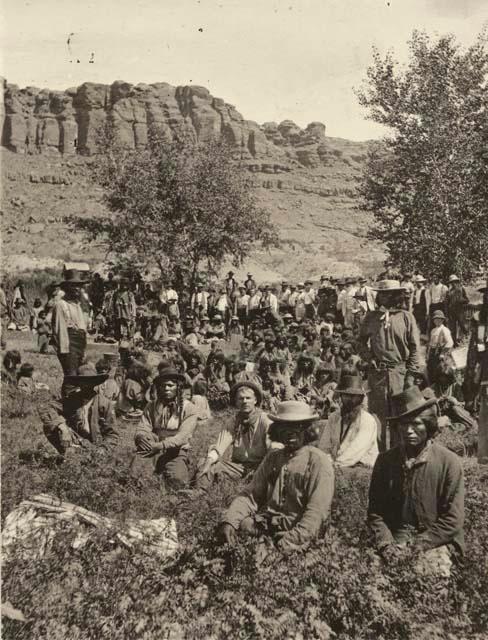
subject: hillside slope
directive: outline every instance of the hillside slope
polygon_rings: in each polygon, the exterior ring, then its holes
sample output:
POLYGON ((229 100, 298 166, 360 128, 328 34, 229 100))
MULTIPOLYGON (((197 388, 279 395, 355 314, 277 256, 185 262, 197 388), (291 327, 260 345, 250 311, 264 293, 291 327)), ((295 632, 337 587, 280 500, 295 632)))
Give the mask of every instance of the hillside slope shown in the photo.
POLYGON ((172 87, 164 83, 134 86, 119 82, 110 86, 86 84, 66 92, 54 92, 5 84, 1 161, 2 165, 2 232, 5 268, 9 271, 55 263, 60 260, 82 258, 96 264, 105 258, 102 243, 87 244, 81 236, 67 231, 65 219, 75 215, 95 215, 103 212, 102 193, 89 179, 89 155, 95 151, 96 127, 107 117, 112 117, 125 144, 136 147, 143 144, 150 122, 157 121, 164 129, 169 139, 182 130, 199 140, 223 137, 234 146, 253 177, 259 200, 270 212, 286 242, 282 249, 266 253, 256 251, 240 272, 251 269, 258 278, 273 279, 281 277, 300 278, 317 275, 326 270, 338 275, 376 271, 383 257, 380 247, 364 244, 365 233, 371 217, 357 208, 355 190, 367 152, 367 144, 327 137, 322 123, 312 123, 302 130, 292 122, 258 124, 245 120, 234 108, 201 87, 172 87))

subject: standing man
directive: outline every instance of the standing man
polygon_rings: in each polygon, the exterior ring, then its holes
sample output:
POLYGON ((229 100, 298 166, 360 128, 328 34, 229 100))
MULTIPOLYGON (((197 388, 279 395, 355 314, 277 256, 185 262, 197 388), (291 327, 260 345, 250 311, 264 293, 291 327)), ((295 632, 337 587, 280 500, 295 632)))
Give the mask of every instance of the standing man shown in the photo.
POLYGON ((423 335, 427 333, 427 319, 429 314, 430 300, 428 291, 425 287, 426 279, 421 275, 417 275, 415 281, 415 289, 413 295, 413 313, 420 331, 423 335))
POLYGON ((283 281, 281 285, 281 291, 279 301, 279 309, 280 313, 284 314, 289 312, 288 302, 291 291, 290 287, 287 281, 283 281))
MULTIPOLYGON (((87 342, 87 333, 86 320, 80 303, 83 286, 87 283, 81 279, 80 274, 76 269, 70 269, 65 272, 64 280, 59 285, 66 295, 55 303, 52 315, 52 333, 54 345, 65 376, 75 376, 84 360, 87 342)), ((66 386, 63 381, 63 396, 66 391, 66 386)))
POLYGON ((259 315, 260 304, 261 298, 261 293, 254 287, 249 290, 248 313, 249 324, 256 320, 259 315))
POLYGON ((433 282, 429 288, 430 300, 430 316, 436 311, 442 311, 444 314, 446 311, 446 301, 448 290, 447 286, 441 282, 440 277, 436 275, 433 280, 433 282))
POLYGON ((323 320, 327 314, 332 314, 336 317, 337 301, 337 292, 329 277, 324 274, 321 278, 321 289, 319 306, 318 310, 318 314, 323 320))
POLYGON ((204 289, 203 282, 198 282, 196 285, 196 291, 192 294, 191 303, 191 307, 195 314, 200 319, 208 313, 208 293, 204 289))
POLYGON ((295 319, 295 310, 299 294, 297 290, 297 286, 295 285, 290 285, 290 294, 288 298, 288 313, 292 315, 295 319))
POLYGON ((415 285, 412 280, 412 272, 407 272, 403 275, 403 279, 401 282, 401 286, 404 287, 405 293, 408 300, 408 310, 412 313, 413 307, 413 296, 415 289, 415 285))
POLYGON ((124 277, 119 280, 119 290, 115 293, 113 301, 114 309, 116 337, 119 340, 123 338, 131 339, 133 335, 135 326, 135 321, 137 308, 134 295, 129 289, 129 280, 124 277))
POLYGON ((357 291, 357 286, 356 288, 357 279, 350 277, 352 278, 347 278, 346 283, 345 295, 342 298, 342 313, 344 320, 344 327, 348 328, 352 328, 354 324, 355 295, 357 291))
POLYGON ((231 299, 233 293, 237 286, 237 283, 234 277, 234 273, 233 271, 229 271, 227 275, 227 277, 225 281, 225 286, 227 294, 231 299))
POLYGON ((478 457, 479 464, 488 464, 488 281, 487 285, 479 290, 483 295, 482 307, 476 312, 473 324, 474 338, 477 358, 477 363, 480 368, 480 385, 479 392, 480 408, 479 412, 478 457))
POLYGON ((315 303, 316 301, 316 295, 314 290, 312 287, 312 280, 305 280, 305 288, 303 292, 303 299, 305 307, 305 318, 314 320, 316 313, 315 303))
POLYGON ((457 275, 454 274, 449 277, 449 289, 446 297, 447 313, 449 325, 454 342, 454 347, 458 346, 466 334, 467 330, 465 316, 466 308, 469 303, 469 298, 457 275))
POLYGON ((246 281, 244 283, 245 286, 248 294, 250 294, 252 289, 256 289, 257 285, 251 273, 249 273, 248 272, 246 281))
POLYGON ((395 280, 383 280, 376 283, 378 309, 367 314, 361 327, 360 336, 360 348, 363 359, 369 363, 368 381, 370 390, 369 401, 369 411, 377 416, 381 423, 380 450, 385 451, 397 442, 396 434, 388 431, 387 418, 391 413, 391 398, 413 384, 413 375, 419 371, 420 367, 419 355, 420 343, 418 328, 413 314, 403 309, 405 289, 395 280))
POLYGON ((336 282, 337 289, 336 312, 335 310, 336 317, 338 322, 344 325, 344 316, 343 311, 344 299, 347 294, 346 291, 346 282, 344 278, 339 278, 336 282))
POLYGON ((364 277, 359 278, 360 285, 357 291, 364 303, 365 312, 372 311, 376 308, 376 304, 375 300, 376 296, 375 292, 371 287, 367 285, 368 280, 364 277))
POLYGON ((248 318, 248 307, 250 296, 246 291, 246 287, 244 285, 240 285, 238 290, 240 294, 236 297, 234 305, 234 314, 239 318, 239 323, 243 328, 244 332, 244 336, 247 336, 248 318))

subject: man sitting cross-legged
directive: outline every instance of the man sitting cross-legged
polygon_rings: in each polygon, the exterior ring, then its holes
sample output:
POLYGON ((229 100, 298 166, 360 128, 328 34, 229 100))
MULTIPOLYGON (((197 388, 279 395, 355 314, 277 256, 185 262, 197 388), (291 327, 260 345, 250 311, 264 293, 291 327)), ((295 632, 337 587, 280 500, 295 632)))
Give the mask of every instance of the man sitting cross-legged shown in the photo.
POLYGON ((251 482, 233 501, 223 517, 219 529, 219 536, 223 541, 231 544, 235 542, 237 532, 256 536, 265 535, 271 537, 281 551, 287 553, 304 547, 319 534, 321 528, 329 516, 334 490, 334 470, 329 456, 307 443, 317 438, 312 426, 317 417, 306 403, 297 401, 285 401, 279 405, 276 414, 269 417, 273 420, 272 436, 280 439, 284 449, 270 451, 259 466, 251 482))
POLYGON ((195 488, 201 490, 207 490, 217 478, 240 479, 249 474, 254 472, 272 445, 268 435, 268 429, 271 421, 260 407, 263 397, 263 391, 259 385, 251 381, 244 380, 235 384, 231 390, 231 400, 237 409, 237 413, 233 424, 225 426, 221 431, 215 443, 209 449, 207 458, 200 463, 195 482, 195 488), (229 448, 231 451, 230 460, 223 459, 229 448))

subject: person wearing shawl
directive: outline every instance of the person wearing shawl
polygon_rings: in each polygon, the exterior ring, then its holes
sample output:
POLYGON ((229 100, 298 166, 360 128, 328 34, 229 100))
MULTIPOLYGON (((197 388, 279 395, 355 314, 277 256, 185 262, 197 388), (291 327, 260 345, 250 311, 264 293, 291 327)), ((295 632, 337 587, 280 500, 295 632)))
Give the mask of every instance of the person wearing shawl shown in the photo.
POLYGON ((148 403, 136 431, 134 439, 138 456, 145 458, 153 458, 155 473, 161 477, 171 489, 182 489, 188 486, 190 480, 189 473, 189 453, 190 445, 198 420, 198 411, 191 401, 184 399, 183 394, 184 376, 172 367, 161 368, 153 383, 156 393, 156 398, 148 403))
POLYGON ((420 370, 420 362, 419 358, 420 344, 419 332, 416 321, 412 313, 402 308, 405 290, 397 280, 383 280, 376 283, 378 309, 367 314, 361 327, 359 340, 360 354, 363 360, 369 364, 368 385, 370 390, 369 399, 369 411, 377 416, 381 423, 380 450, 384 451, 396 443, 395 429, 387 429, 387 416, 391 414, 390 404, 392 396, 402 391, 413 384, 413 375, 420 370))
POLYGON ((377 420, 364 408, 364 400, 367 392, 360 377, 356 375, 343 375, 338 388, 334 392, 340 396, 340 410, 331 413, 317 446, 322 450, 330 454, 336 466, 344 468, 360 464, 372 468, 378 455, 377 432, 377 420))
POLYGON ((412 557, 414 570, 419 573, 444 577, 449 577, 453 559, 462 555, 464 550, 464 481, 462 464, 457 455, 433 440, 438 428, 438 410, 436 398, 425 399, 418 387, 412 387, 392 397, 393 415, 389 418, 398 424, 400 436, 399 445, 378 456, 373 471, 369 491, 368 524, 373 536, 375 547, 385 562, 390 562, 403 555, 412 557))

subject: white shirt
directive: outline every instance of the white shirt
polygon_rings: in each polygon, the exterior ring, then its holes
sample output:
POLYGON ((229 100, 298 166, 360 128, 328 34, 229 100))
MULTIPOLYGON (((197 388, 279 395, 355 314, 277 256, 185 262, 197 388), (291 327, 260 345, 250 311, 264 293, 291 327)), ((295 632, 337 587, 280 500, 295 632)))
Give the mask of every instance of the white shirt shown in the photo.
POLYGON ((435 327, 431 330, 429 345, 429 349, 435 348, 452 349, 454 345, 451 332, 447 326, 443 325, 439 325, 441 326, 435 327))
POLYGON ((435 283, 430 286, 429 292, 430 291, 431 304, 436 304, 443 303, 446 299, 447 294, 448 290, 448 287, 442 283, 436 284, 435 283))

